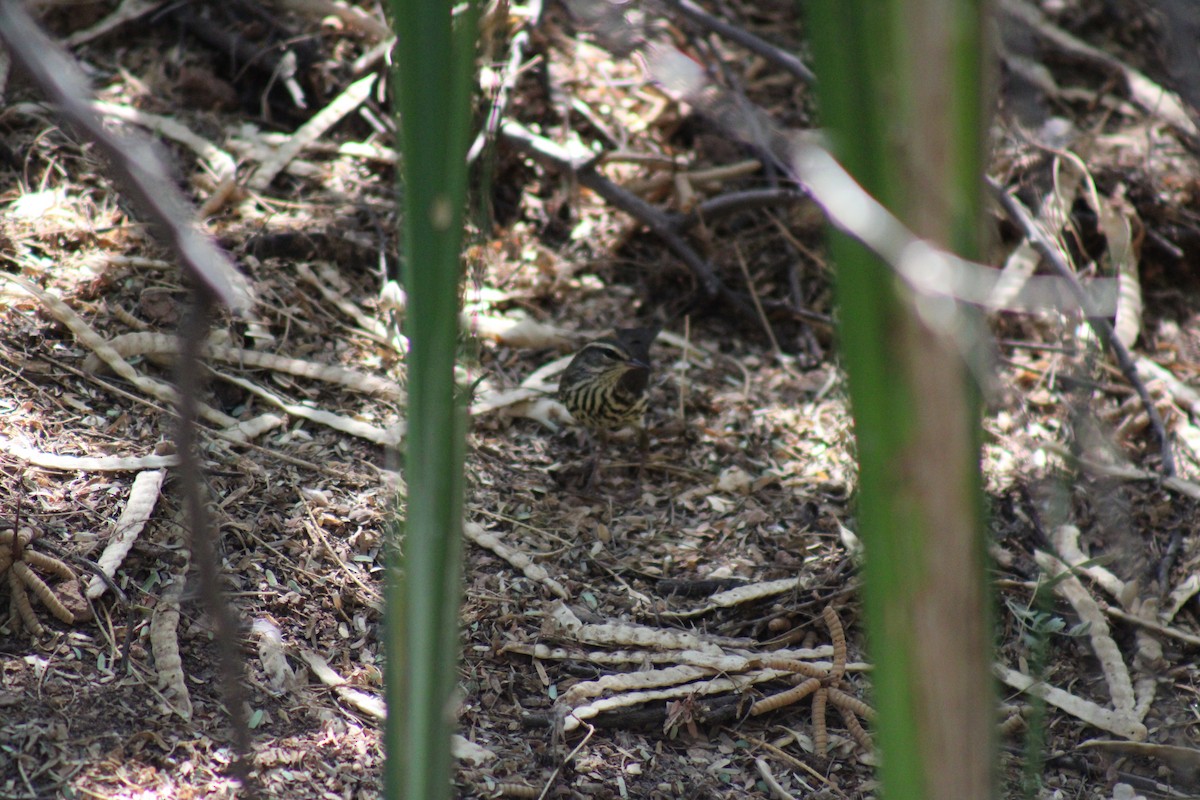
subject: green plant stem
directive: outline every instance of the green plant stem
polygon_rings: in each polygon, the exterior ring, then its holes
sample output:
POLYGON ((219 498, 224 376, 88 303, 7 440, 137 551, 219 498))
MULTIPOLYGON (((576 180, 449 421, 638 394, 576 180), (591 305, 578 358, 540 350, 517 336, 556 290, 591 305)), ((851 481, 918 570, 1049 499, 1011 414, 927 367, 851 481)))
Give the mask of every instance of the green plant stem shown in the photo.
POLYGON ((388 762, 385 779, 386 796, 431 800, 449 798, 451 785, 450 737, 454 718, 452 698, 459 654, 458 616, 461 593, 461 539, 465 413, 456 400, 453 373, 456 352, 461 240, 467 171, 465 157, 469 139, 469 105, 475 29, 473 6, 460 19, 452 20, 450 3, 393 0, 391 7, 397 33, 395 94, 399 111, 403 156, 401 193, 405 204, 402 276, 408 295, 406 331, 411 343, 408 355, 408 424, 405 459, 407 502, 402 546, 393 542, 388 552, 404 554, 390 561, 387 597, 387 695, 389 710, 385 735, 388 762))
MULTIPOLYGON (((865 546, 865 593, 869 646, 877 668, 873 676, 884 795, 891 800, 982 800, 993 795, 994 705, 990 671, 991 645, 978 459, 978 405, 960 352, 969 348, 927 325, 910 297, 904 296, 889 268, 852 241, 834 236, 841 343, 854 413, 859 465, 858 525, 865 546)), ((809 12, 823 123, 837 156, 862 185, 918 234, 969 258, 978 248, 985 102, 983 29, 980 4, 971 0, 813 0, 809 12)))

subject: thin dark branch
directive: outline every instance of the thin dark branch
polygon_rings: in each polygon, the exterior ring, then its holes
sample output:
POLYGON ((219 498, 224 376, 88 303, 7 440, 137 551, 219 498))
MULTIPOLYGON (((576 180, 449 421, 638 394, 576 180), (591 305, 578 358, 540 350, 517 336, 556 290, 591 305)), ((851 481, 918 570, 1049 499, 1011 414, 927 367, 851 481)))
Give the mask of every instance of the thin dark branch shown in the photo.
POLYGON ((91 108, 89 91, 83 75, 70 56, 41 31, 18 0, 0 0, 0 39, 36 83, 57 106, 60 114, 93 141, 108 159, 111 171, 129 195, 157 225, 161 233, 200 286, 205 287, 217 301, 235 311, 246 311, 252 302, 249 290, 226 255, 192 224, 192 213, 182 193, 176 186, 167 167, 152 146, 142 136, 117 136, 105 128, 91 108))
POLYGON ((285 72, 282 63, 285 50, 282 46, 269 44, 265 46, 251 41, 235 30, 220 26, 201 14, 191 4, 181 3, 169 7, 166 13, 175 19, 180 28, 220 54, 238 72, 248 69, 254 69, 271 76, 285 72))
POLYGON ((519 150, 558 170, 571 173, 580 183, 595 192, 611 204, 644 224, 668 246, 690 268, 702 287, 703 293, 708 300, 727 295, 728 291, 710 264, 697 253, 678 233, 668 216, 632 193, 609 180, 594 169, 596 155, 589 153, 574 155, 566 148, 531 131, 513 120, 504 120, 500 129, 502 136, 519 150))
POLYGON ((670 218, 674 228, 679 231, 686 231, 703 221, 709 222, 717 218, 748 210, 767 207, 774 208, 811 199, 810 195, 798 188, 786 187, 775 187, 733 192, 712 198, 701 203, 688 213, 675 215, 670 218))
POLYGON ((205 479, 197 448, 196 406, 204 373, 201 357, 207 339, 213 299, 202 286, 193 291, 193 301, 180 327, 180 354, 177 369, 178 410, 179 422, 176 445, 180 458, 179 472, 189 523, 192 558, 197 570, 203 604, 214 626, 222 695, 230 718, 236 757, 232 771, 243 782, 243 790, 251 796, 257 795, 257 787, 251 783, 251 745, 241 656, 238 644, 240 637, 238 618, 221 589, 215 531, 211 525, 205 490, 205 479))
MULTIPOLYGON (((1160 443, 1163 473, 1167 477, 1174 477, 1176 473, 1175 464, 1168 435, 1163 421, 1146 386, 1138 376, 1136 366, 1128 349, 1115 335, 1111 322, 1106 317, 1088 316, 1087 321, 1102 343, 1111 350, 1123 375, 1137 393, 1145 408, 1152 428, 1160 443)), ((1089 309, 1089 301, 1075 273, 1063 258, 1060 252, 1035 222, 1025 207, 1008 193, 1005 188, 989 176, 987 180, 989 187, 1014 223, 1018 225, 1037 251, 1065 281, 1082 309, 1089 309)))
POLYGON ((818 78, 795 56, 748 32, 710 14, 690 0, 668 0, 668 5, 676 9, 688 19, 744 47, 790 73, 800 80, 810 85, 815 85, 818 78))
POLYGON ((826 330, 832 331, 835 326, 834 320, 831 316, 810 310, 786 300, 766 298, 761 301, 764 309, 773 316, 777 315, 782 317, 800 320, 820 326, 826 330))

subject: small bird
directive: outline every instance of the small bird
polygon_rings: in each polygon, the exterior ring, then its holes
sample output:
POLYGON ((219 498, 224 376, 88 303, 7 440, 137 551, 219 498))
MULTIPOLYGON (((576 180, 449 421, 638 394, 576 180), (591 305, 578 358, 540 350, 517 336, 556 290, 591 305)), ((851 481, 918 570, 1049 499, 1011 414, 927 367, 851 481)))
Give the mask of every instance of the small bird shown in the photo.
POLYGON ((557 393, 558 398, 576 420, 600 435, 600 447, 588 471, 587 486, 593 485, 598 472, 600 455, 607 445, 607 432, 630 426, 637 427, 639 434, 639 444, 644 456, 649 441, 641 422, 647 407, 646 391, 650 374, 649 348, 661 328, 657 326, 614 330, 612 335, 588 343, 575 355, 562 374, 557 393))

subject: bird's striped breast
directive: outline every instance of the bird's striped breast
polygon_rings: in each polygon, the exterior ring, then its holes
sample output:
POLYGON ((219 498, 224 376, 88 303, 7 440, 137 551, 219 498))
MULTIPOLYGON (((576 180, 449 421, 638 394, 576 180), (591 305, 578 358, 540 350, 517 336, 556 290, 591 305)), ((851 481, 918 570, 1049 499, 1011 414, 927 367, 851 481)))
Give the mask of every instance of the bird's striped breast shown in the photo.
MULTIPOLYGON (((631 391, 625 379, 628 369, 613 369, 599 374, 585 373, 574 376, 564 375, 558 393, 560 399, 576 420, 589 427, 601 429, 613 429, 632 424, 639 424, 647 408, 647 401, 643 391, 631 391)), ((639 384, 644 387, 644 380, 639 384)))

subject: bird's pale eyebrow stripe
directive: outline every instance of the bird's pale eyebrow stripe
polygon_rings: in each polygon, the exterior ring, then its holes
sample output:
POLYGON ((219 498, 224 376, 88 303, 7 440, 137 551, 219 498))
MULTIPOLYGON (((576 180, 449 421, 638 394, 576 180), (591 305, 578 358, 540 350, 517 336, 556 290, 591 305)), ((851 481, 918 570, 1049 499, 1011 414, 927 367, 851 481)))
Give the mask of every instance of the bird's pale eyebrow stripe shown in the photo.
POLYGON ((593 342, 586 345, 584 349, 601 350, 606 351, 622 359, 626 359, 627 355, 622 349, 612 344, 604 342, 593 342))

